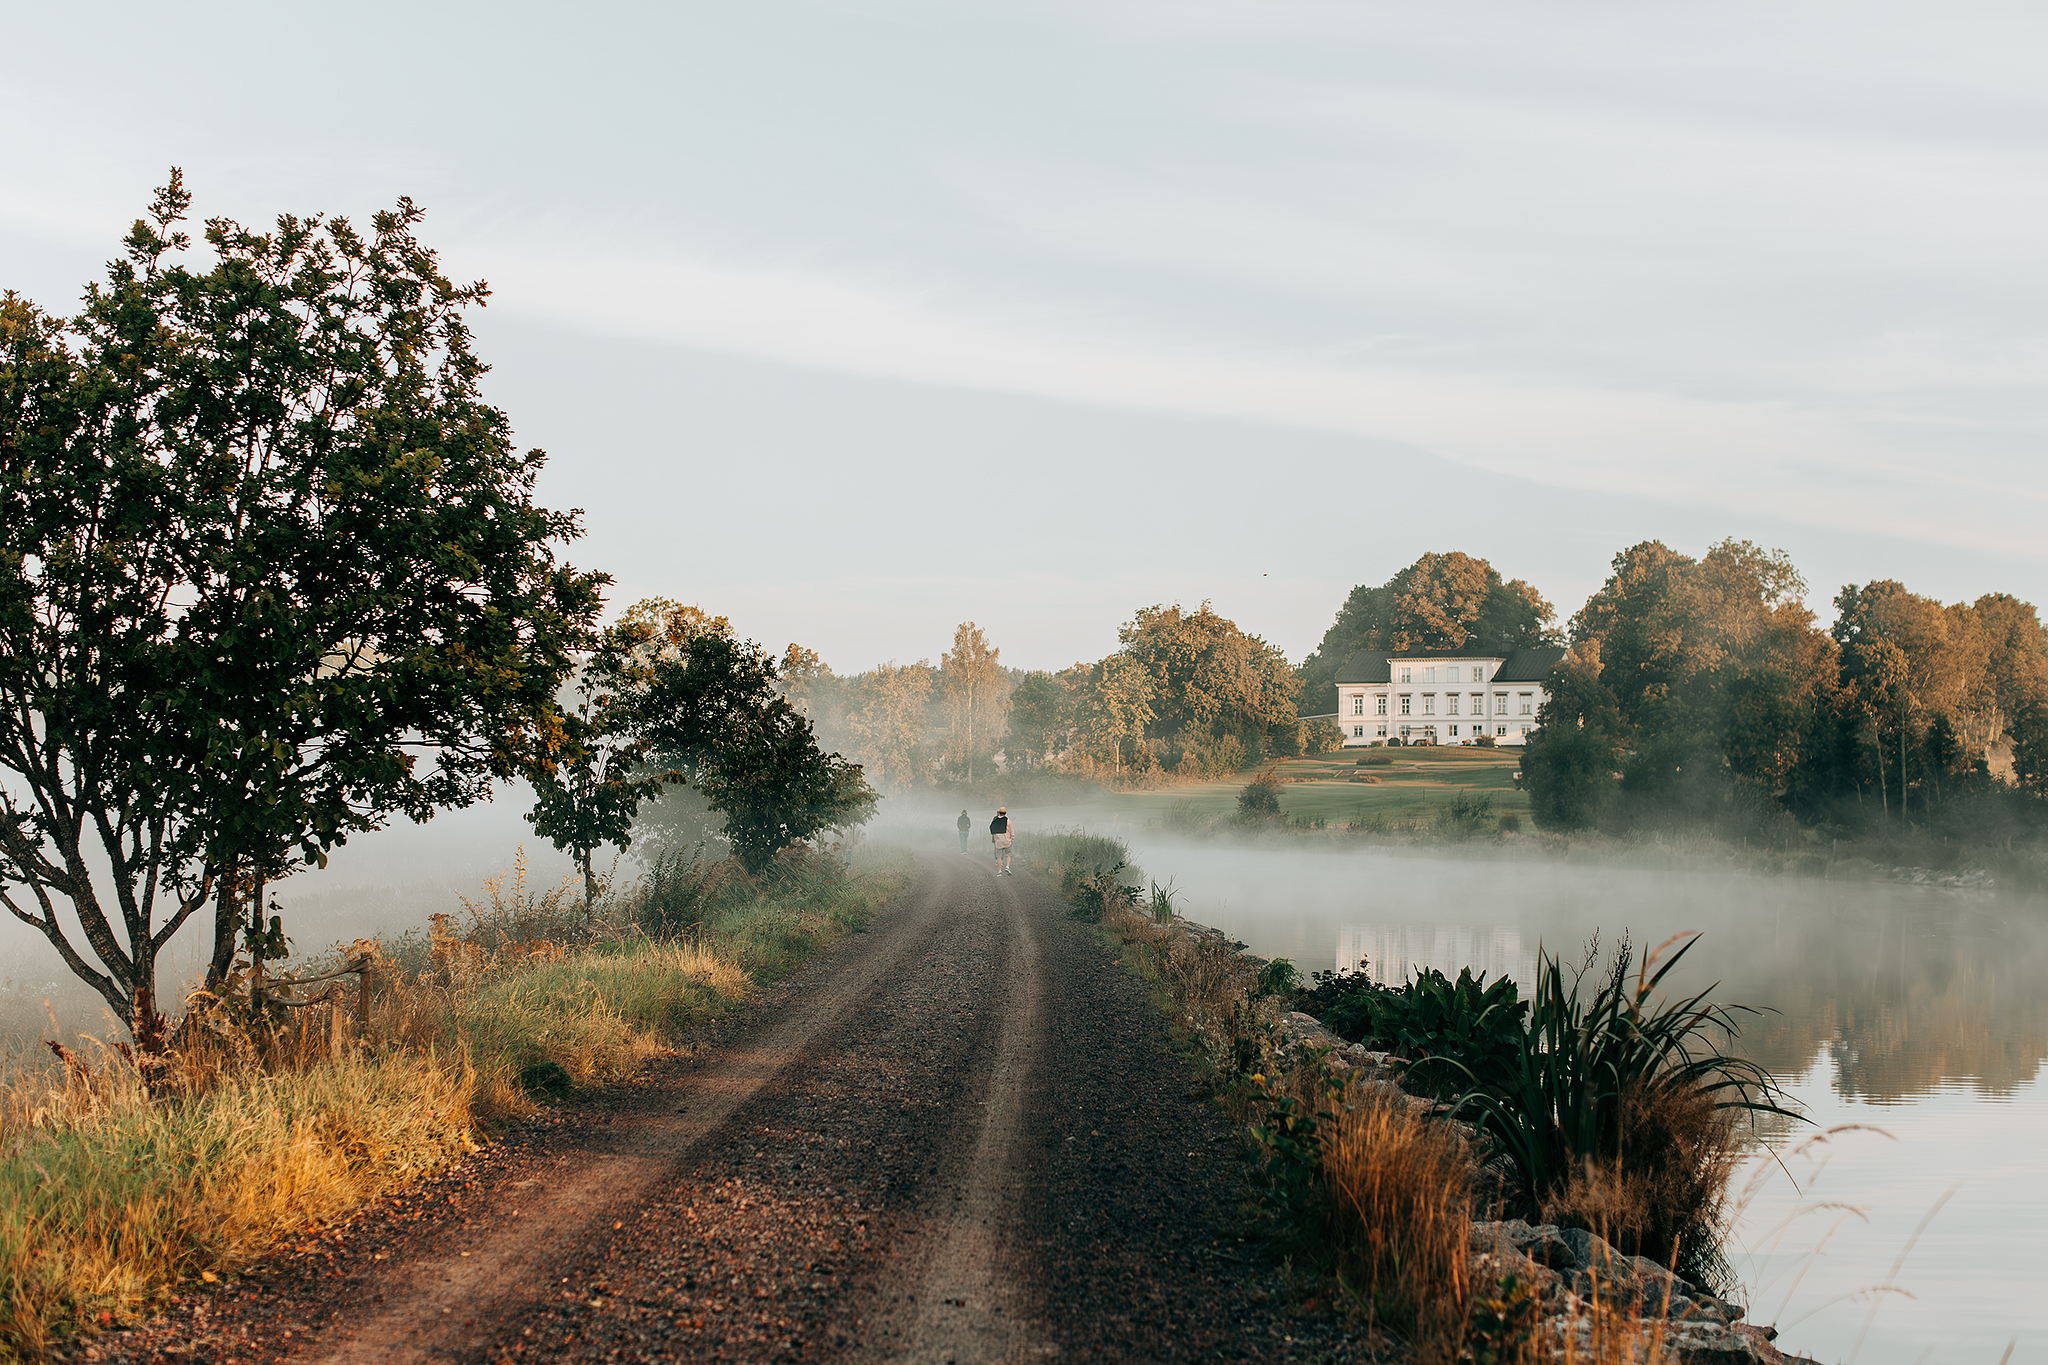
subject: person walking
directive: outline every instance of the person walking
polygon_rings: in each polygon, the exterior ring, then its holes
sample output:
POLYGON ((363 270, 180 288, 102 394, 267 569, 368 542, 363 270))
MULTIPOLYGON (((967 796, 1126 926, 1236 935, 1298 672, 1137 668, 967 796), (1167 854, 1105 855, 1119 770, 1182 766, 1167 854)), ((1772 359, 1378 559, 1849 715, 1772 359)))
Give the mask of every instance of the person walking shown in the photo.
POLYGON ((968 845, 972 822, 967 810, 963 808, 956 822, 959 840, 961 856, 968 856, 968 845))
POLYGON ((989 827, 993 842, 997 875, 1011 875, 1010 860, 1014 837, 1014 832, 1005 807, 999 808, 989 827))

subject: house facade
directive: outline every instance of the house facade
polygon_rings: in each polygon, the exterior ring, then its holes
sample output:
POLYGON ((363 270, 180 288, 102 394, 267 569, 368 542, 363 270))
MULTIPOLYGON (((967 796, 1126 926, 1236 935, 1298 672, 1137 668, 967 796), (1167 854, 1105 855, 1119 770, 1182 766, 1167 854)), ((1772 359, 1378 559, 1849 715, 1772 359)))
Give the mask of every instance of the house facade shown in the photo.
POLYGON ((1351 656, 1337 676, 1338 712, 1334 719, 1343 732, 1345 748, 1420 743, 1463 746, 1489 736, 1495 744, 1522 744, 1536 724, 1535 716, 1548 696, 1543 682, 1568 651, 1554 647, 1522 650, 1503 656, 1444 651, 1360 652, 1351 656))

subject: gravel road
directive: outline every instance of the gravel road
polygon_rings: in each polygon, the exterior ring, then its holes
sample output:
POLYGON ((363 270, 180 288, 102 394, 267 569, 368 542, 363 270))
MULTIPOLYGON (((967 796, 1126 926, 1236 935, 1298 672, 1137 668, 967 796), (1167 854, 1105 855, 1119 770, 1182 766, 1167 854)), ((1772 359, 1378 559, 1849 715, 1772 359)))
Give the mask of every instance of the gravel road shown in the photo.
POLYGON ((344 1362, 549 1361, 1294 1361, 1363 1359, 1338 1318, 1295 1300, 1281 1271, 1227 1231, 1239 1221, 1245 1168, 1222 1121, 1194 1095, 1138 982, 1031 877, 996 878, 979 860, 937 855, 894 906, 717 1033, 612 1092, 510 1133, 461 1166, 299 1244, 240 1282, 179 1300, 157 1323, 69 1349, 66 1359, 344 1362))

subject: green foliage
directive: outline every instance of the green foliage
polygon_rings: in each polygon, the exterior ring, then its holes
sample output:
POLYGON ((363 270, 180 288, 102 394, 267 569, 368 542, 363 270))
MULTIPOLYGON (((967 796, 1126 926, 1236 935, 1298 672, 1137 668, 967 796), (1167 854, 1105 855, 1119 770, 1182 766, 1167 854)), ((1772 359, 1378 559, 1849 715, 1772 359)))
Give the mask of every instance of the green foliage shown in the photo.
MULTIPOLYGON (((1671 1002, 1657 999, 1658 986, 1698 940, 1685 935, 1675 951, 1647 953, 1631 981, 1633 954, 1625 939, 1588 999, 1585 989, 1595 959, 1592 951, 1568 986, 1558 957, 1540 954, 1538 982, 1525 1032, 1520 1030, 1506 1076, 1485 1078, 1492 1088, 1475 1088, 1462 1103, 1497 1149, 1510 1160, 1527 1195, 1536 1205, 1566 1189, 1592 1162, 1622 1178, 1653 1170, 1672 1155, 1654 1145, 1625 1143, 1624 1113, 1629 1102, 1664 1091, 1699 1091, 1713 1097, 1718 1108, 1796 1116, 1779 1104, 1782 1096, 1770 1074, 1752 1062, 1723 1054, 1711 1034, 1732 1039, 1738 1031, 1736 1014, 1755 1010, 1709 1002, 1712 987, 1671 1002)), ((1712 1245, 1711 1229, 1686 1229, 1702 1251, 1712 1245)))
POLYGON ((1409 1059, 1403 1083, 1420 1093, 1444 1095, 1503 1084, 1514 1068, 1529 1002, 1520 1000, 1515 982, 1505 976, 1489 984, 1463 967, 1455 981, 1430 967, 1400 987, 1379 986, 1362 973, 1316 972, 1310 989, 1296 993, 1296 1007, 1314 1016, 1337 1036, 1409 1059))
POLYGON ((625 701, 654 767, 667 780, 684 782, 700 790, 711 809, 725 815, 724 836, 751 872, 761 873, 781 849, 830 829, 856 826, 870 819, 879 798, 865 780, 861 766, 820 749, 810 723, 779 688, 776 659, 755 642, 736 640, 727 621, 659 599, 637 604, 622 621, 620 651, 632 658, 625 701))
POLYGON ((1472 1365, 1517 1365, 1532 1358, 1532 1344, 1542 1325, 1543 1299, 1539 1285, 1509 1276, 1501 1280, 1492 1294, 1474 1299, 1467 1328, 1466 1353, 1472 1365))
POLYGON ((1326 719, 1319 719, 1304 726, 1300 751, 1307 756, 1316 756, 1340 751, 1345 738, 1342 730, 1336 723, 1326 719))
POLYGON ((1553 671, 1546 685, 1548 696, 1537 716, 1537 728, 1527 737, 1520 760, 1522 784, 1529 794, 1532 816, 1540 828, 1569 831, 1594 826, 1609 809, 1614 798, 1616 772, 1622 760, 1616 734, 1622 724, 1611 693, 1598 679, 1597 667, 1585 661, 1598 655, 1569 654, 1553 671))
POLYGON ((1239 818, 1247 820, 1260 820, 1278 817, 1281 812, 1279 792, 1283 782, 1272 769, 1267 769, 1240 791, 1237 804, 1239 818))
MULTIPOLYGON (((1135 884, 1142 878, 1141 870, 1129 863, 1129 847, 1120 839, 1068 829, 1033 836, 1024 855, 1033 868, 1054 878, 1075 919, 1098 924, 1111 910, 1135 904, 1140 896, 1135 884)), ((1169 915, 1172 894, 1165 896, 1169 915)), ((1159 904, 1155 885, 1154 915, 1159 904)))
POLYGON ((1465 967, 1454 981, 1435 968, 1423 970, 1406 986, 1385 993, 1374 1001, 1373 1029, 1381 1046, 1411 1060, 1403 1077, 1404 1085, 1421 1093, 1446 1094, 1476 1086, 1491 1087, 1507 1079, 1516 1061, 1529 1002, 1520 1000, 1516 983, 1505 975, 1488 985, 1465 967))
POLYGON ((154 984, 157 955, 180 925, 215 899, 211 985, 219 986, 268 881, 401 813, 416 819, 482 798, 519 762, 591 628, 604 579, 560 564, 555 548, 579 534, 575 517, 534 503, 542 453, 515 449, 506 415, 484 402, 464 315, 486 291, 452 283, 416 235, 421 211, 405 199, 362 232, 344 219, 282 217, 268 234, 209 219, 204 269, 186 263, 188 195, 176 170, 74 321, 52 320, 10 292, 0 306, 0 769, 0 898, 104 998, 147 1048, 162 1041, 154 984), (83 924, 82 947, 62 927, 51 896, 68 900, 83 924))
POLYGON ((1175 889, 1171 881, 1163 888, 1155 881, 1150 883, 1149 910, 1155 923, 1166 925, 1172 924, 1176 917, 1174 906, 1175 889))
POLYGON ((1493 826, 1492 799, 1491 794, 1460 791, 1454 795, 1450 803, 1439 812, 1433 822, 1438 833, 1461 839, 1486 832, 1493 826))
POLYGON ((1282 958, 1268 961, 1260 967, 1256 981, 1255 994, 1260 997, 1291 996, 1298 991, 1301 979, 1298 970, 1290 960, 1282 958))

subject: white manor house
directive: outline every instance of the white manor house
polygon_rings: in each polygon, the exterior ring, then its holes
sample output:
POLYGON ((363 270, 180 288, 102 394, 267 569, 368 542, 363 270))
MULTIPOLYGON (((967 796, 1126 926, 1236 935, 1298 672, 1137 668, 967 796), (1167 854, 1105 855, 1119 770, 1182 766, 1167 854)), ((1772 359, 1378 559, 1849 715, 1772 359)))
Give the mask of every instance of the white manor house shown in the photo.
POLYGON ((1568 650, 1553 647, 1519 650, 1504 656, 1474 655, 1448 651, 1360 652, 1353 654, 1337 675, 1338 711, 1334 719, 1343 733, 1345 747, 1420 743, 1467 745, 1486 735, 1499 745, 1524 743, 1547 696, 1544 681, 1568 650))

